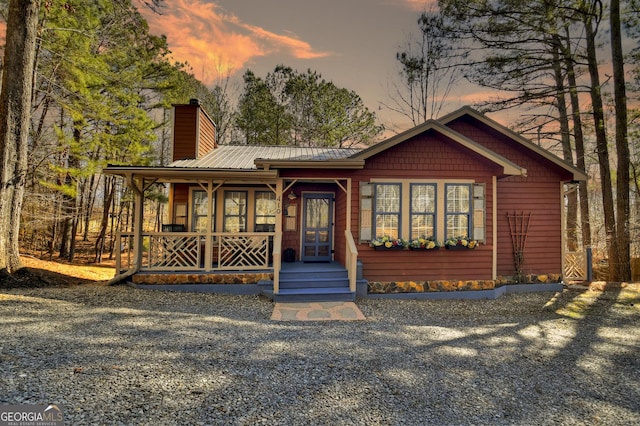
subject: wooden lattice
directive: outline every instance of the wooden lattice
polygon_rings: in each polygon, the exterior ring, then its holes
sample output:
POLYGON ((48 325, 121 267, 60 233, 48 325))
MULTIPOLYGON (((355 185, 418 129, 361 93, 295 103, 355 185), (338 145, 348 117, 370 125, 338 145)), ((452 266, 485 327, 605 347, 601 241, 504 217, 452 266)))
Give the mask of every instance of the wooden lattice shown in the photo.
POLYGON ((587 257, 585 251, 579 252, 566 252, 564 256, 563 269, 563 279, 566 280, 583 281, 587 279, 587 257))
POLYGON ((237 268, 268 267, 268 248, 269 248, 267 236, 234 236, 232 237, 225 237, 221 239, 219 253, 219 268, 237 268))
POLYGON ((149 243, 149 267, 154 268, 189 269, 194 269, 200 267, 200 245, 199 238, 195 236, 163 235, 151 235, 149 243))

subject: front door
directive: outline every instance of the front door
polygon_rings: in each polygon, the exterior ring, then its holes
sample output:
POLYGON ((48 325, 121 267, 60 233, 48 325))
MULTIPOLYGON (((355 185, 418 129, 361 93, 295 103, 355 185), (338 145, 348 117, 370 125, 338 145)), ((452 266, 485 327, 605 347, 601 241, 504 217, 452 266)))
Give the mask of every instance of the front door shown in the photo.
POLYGON ((302 237, 303 241, 302 246, 302 261, 311 262, 327 262, 331 261, 332 247, 333 194, 323 193, 311 193, 309 194, 303 194, 303 222, 302 237))

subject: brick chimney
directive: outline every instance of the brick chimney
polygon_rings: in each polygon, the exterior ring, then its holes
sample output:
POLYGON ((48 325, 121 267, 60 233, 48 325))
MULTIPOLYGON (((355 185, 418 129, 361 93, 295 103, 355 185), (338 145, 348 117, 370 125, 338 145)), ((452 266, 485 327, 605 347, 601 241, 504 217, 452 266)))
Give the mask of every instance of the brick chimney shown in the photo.
POLYGON ((198 99, 191 99, 188 104, 179 104, 173 105, 174 109, 173 136, 173 150, 172 161, 187 159, 198 159, 217 147, 216 140, 216 129, 213 121, 202 107, 198 99))

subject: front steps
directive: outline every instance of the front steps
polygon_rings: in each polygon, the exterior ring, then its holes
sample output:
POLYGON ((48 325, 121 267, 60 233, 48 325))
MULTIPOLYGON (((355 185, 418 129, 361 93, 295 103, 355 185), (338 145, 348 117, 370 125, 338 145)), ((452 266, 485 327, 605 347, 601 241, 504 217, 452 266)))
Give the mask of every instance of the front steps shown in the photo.
POLYGON ((343 266, 335 262, 327 263, 305 263, 297 262, 284 264, 280 272, 279 281, 279 294, 273 294, 273 287, 263 290, 263 294, 278 302, 355 301, 355 292, 350 291, 349 286, 348 272, 343 266))

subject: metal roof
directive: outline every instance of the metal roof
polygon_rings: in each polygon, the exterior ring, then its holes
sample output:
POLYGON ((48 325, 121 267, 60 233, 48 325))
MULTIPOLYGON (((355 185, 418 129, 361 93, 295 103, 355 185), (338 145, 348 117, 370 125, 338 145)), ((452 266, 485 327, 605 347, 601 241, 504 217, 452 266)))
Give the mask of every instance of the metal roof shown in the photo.
POLYGON ((259 159, 266 160, 316 161, 337 160, 346 159, 362 150, 358 148, 331 148, 309 147, 273 146, 231 145, 221 145, 199 159, 189 159, 174 161, 168 167, 249 170, 256 170, 255 161, 259 159))

